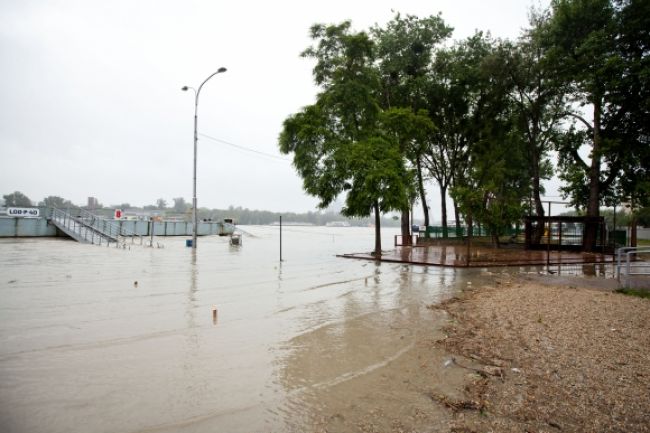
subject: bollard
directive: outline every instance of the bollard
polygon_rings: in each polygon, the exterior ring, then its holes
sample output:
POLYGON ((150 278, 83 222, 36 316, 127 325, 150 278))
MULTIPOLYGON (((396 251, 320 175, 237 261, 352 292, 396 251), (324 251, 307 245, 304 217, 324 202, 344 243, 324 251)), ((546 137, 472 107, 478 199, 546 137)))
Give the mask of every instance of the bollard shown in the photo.
POLYGON ((212 314, 213 324, 216 325, 217 323, 217 309, 216 305, 213 305, 212 308, 212 314))

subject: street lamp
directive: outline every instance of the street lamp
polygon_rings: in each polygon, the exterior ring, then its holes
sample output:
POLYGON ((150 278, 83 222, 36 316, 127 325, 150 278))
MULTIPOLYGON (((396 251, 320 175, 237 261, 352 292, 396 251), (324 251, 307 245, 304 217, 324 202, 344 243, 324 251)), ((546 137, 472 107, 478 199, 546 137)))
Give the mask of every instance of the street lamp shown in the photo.
POLYGON ((185 86, 180 90, 187 91, 190 89, 195 92, 195 102, 194 125, 194 151, 193 174, 193 196, 192 200, 193 212, 193 224, 192 247, 195 251, 197 247, 197 233, 198 223, 197 200, 196 188, 197 170, 197 142, 198 138, 197 125, 197 120, 198 104, 200 92, 204 84, 214 76, 227 71, 226 67, 220 67, 217 71, 213 73, 204 80, 198 88, 198 90, 191 87, 185 86))

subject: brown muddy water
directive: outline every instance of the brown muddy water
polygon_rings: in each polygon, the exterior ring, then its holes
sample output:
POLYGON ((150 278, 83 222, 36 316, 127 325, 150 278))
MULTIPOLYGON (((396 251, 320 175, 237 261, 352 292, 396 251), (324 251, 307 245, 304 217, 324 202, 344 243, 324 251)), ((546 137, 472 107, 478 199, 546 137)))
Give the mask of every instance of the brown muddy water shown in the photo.
MULTIPOLYGON (((227 238, 202 237, 195 257, 183 238, 159 238, 165 249, 134 247, 129 250, 83 245, 62 239, 0 239, 0 432, 254 432, 315 431, 325 424, 330 431, 347 430, 383 410, 396 419, 412 417, 430 424, 439 416, 423 390, 415 389, 422 398, 405 403, 405 393, 417 388, 412 370, 432 366, 426 380, 441 380, 442 355, 428 353, 423 360, 421 342, 437 338, 444 316, 425 307, 454 295, 471 283, 488 278, 482 270, 446 269, 335 258, 335 254, 367 251, 374 245, 372 228, 284 227, 283 262, 279 263, 278 227, 246 227, 255 237, 245 236, 241 247, 230 247, 227 238)), ((391 248, 395 231, 384 230, 384 248, 391 248)), ((452 383, 460 378, 452 375, 444 379, 452 383)))

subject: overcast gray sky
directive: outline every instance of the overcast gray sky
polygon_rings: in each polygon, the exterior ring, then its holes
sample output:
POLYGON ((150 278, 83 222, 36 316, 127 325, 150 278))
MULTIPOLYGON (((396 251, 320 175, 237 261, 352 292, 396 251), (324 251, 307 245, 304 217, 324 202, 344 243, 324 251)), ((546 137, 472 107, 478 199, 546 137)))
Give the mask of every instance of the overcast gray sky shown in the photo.
MULTIPOLYGON (((349 18, 358 30, 390 20, 396 11, 424 16, 440 13, 454 29, 454 40, 471 35, 476 29, 489 31, 496 37, 515 38, 526 24, 530 0, 402 0, 256 1, 68 0, 62 1, 0 0, 0 101, 0 195, 20 190, 36 201, 55 194, 80 204, 93 195, 106 205, 128 202, 134 205, 154 204, 157 198, 170 199, 181 196, 191 202, 192 188, 193 93, 180 91, 182 85, 196 86, 222 65, 229 71, 213 78, 203 87, 199 107, 199 133, 277 157, 269 157, 200 137, 198 156, 198 201, 200 207, 225 208, 231 205, 271 211, 314 211, 317 201, 303 193, 299 176, 277 150, 277 139, 284 118, 313 102, 316 91, 311 77, 312 62, 298 56, 311 43, 307 32, 314 22, 337 23, 349 18)), ((430 185, 432 207, 436 208, 436 186, 430 185)))

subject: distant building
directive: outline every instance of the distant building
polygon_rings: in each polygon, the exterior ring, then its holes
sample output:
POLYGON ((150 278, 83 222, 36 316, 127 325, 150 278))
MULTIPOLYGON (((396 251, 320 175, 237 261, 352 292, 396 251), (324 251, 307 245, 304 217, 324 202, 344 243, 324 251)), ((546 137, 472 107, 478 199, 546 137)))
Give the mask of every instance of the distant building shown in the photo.
POLYGON ((94 197, 88 197, 87 202, 87 208, 90 210, 94 210, 98 208, 99 204, 98 199, 94 197))

